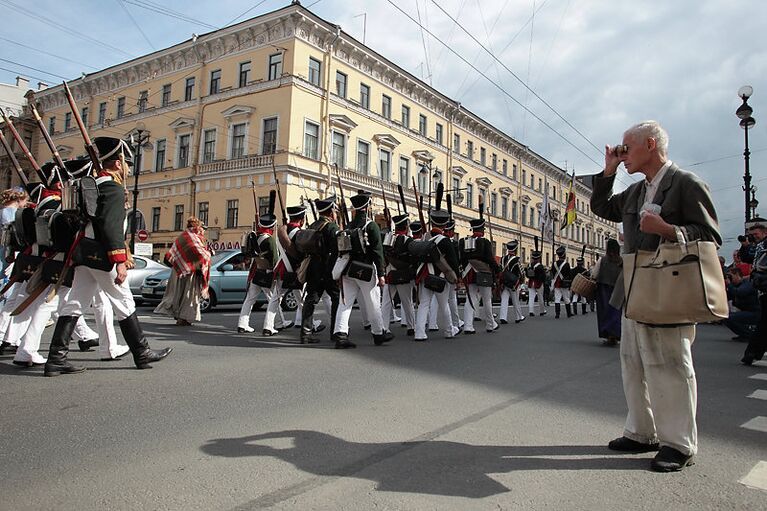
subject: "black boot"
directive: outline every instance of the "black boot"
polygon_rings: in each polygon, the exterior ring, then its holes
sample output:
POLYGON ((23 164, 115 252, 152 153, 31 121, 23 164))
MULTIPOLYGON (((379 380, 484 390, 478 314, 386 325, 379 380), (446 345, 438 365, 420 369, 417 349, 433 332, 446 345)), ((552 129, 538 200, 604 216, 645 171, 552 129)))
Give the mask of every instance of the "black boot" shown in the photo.
POLYGON ((568 318, 572 317, 573 315, 571 308, 571 304, 565 304, 566 313, 568 318))
POLYGON ((582 303, 582 314, 585 315, 587 314, 587 305, 586 303, 582 303))
POLYGON ((165 348, 161 350, 151 350, 144 335, 137 317, 136 312, 118 323, 124 338, 129 347, 134 359, 134 363, 138 369, 150 368, 150 363, 159 361, 166 358, 173 348, 165 348))
POLYGON ((377 346, 381 346, 381 345, 394 339, 394 335, 391 332, 383 331, 383 333, 378 335, 373 334, 374 344, 377 346))
POLYGON ((312 330, 307 331, 302 327, 300 335, 300 344, 311 344, 320 343, 319 339, 315 338, 313 334, 312 330))
POLYGON ((555 303, 555 319, 557 319, 560 317, 561 309, 561 304, 559 303, 555 303))
POLYGON ((335 343, 335 349, 345 349, 356 348, 356 344, 348 340, 348 334, 342 332, 338 332, 333 334, 332 339, 335 343))
POLYGON ((85 371, 85 367, 72 365, 67 359, 69 348, 69 343, 76 324, 78 320, 78 316, 60 316, 57 321, 51 341, 48 357, 44 370, 44 375, 49 377, 58 376, 62 374, 71 374, 85 371))
POLYGON ((572 315, 576 316, 578 315, 577 310, 577 303, 573 303, 572 306, 572 315))
POLYGON ((94 339, 92 340, 84 340, 78 341, 78 346, 80 351, 83 352, 87 352, 92 350, 90 348, 96 347, 100 344, 98 339, 94 339))

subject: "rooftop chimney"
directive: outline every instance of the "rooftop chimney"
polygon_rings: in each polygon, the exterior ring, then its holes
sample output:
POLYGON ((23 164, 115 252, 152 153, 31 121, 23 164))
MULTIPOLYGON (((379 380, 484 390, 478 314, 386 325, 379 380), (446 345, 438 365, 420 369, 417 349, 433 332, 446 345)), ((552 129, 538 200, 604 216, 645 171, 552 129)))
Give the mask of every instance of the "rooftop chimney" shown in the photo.
POLYGON ((18 76, 16 78, 16 87, 21 88, 28 88, 29 83, 29 79, 24 77, 18 76))
POLYGON ((48 84, 43 82, 38 82, 38 86, 37 90, 39 91, 44 90, 48 88, 48 84))

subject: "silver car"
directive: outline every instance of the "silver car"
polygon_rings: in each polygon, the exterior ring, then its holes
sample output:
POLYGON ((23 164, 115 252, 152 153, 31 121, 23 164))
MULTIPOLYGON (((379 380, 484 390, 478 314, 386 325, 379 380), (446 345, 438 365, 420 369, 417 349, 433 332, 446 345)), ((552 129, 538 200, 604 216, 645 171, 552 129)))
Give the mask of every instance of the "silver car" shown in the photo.
POLYGON ((130 289, 136 304, 144 302, 141 295, 141 287, 144 280, 147 276, 167 268, 164 264, 159 263, 146 257, 133 255, 135 267, 128 271, 128 280, 130 289))

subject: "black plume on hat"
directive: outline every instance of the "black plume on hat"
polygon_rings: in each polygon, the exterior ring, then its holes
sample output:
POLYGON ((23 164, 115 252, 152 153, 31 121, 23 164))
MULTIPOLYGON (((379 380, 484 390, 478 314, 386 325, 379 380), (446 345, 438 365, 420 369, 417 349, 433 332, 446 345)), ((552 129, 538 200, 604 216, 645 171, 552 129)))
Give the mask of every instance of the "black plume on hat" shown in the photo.
POLYGON ((446 193, 446 198, 447 210, 450 217, 452 218, 452 200, 451 195, 449 192, 447 195, 446 193))
POLYGON ((479 219, 483 219, 484 217, 484 200, 483 202, 482 197, 480 194, 479 207, 479 219))
POLYGON ((276 190, 270 190, 269 196, 268 213, 268 214, 273 216, 274 214, 275 206, 276 194, 276 190))
POLYGON ((566 251, 566 248, 563 246, 561 246, 556 249, 556 254, 561 257, 565 255, 566 251))
POLYGON ((441 207, 444 190, 443 182, 439 182, 437 186, 435 202, 435 208, 437 211, 441 210, 441 207))
POLYGON ((398 183, 398 190, 403 211, 404 214, 407 214, 407 207, 404 195, 404 191, 402 185, 398 183))
POLYGON ((534 249, 536 252, 539 251, 539 241, 538 236, 534 236, 534 249))

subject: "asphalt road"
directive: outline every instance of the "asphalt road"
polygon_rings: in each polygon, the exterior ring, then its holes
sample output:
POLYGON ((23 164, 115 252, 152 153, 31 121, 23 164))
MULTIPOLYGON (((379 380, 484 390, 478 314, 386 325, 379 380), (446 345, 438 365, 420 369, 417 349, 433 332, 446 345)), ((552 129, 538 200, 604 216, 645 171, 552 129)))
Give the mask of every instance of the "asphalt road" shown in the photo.
MULTIPOLYGON (((227 307, 204 316, 202 324, 177 328, 169 318, 152 317, 150 308, 138 309, 154 347, 174 346, 172 355, 149 371, 134 370, 131 361, 99 362, 97 353, 72 352, 71 359, 89 366, 86 373, 45 379, 41 369, 21 370, 11 364, 11 356, 0 357, 0 427, 0 509, 103 510, 107 509, 208 510, 284 509, 288 510, 655 509, 767 509, 767 492, 743 484, 766 488, 767 432, 767 365, 743 367, 737 363, 743 347, 721 326, 701 326, 693 349, 698 376, 700 451, 695 465, 676 475, 649 472, 650 455, 615 455, 605 444, 622 433, 625 410, 617 348, 602 347, 595 335, 595 314, 554 321, 552 315, 502 327, 499 332, 446 340, 437 335, 427 343, 412 343, 397 326, 397 340, 378 348, 357 323, 358 349, 335 351, 330 343, 300 346, 295 329, 269 340, 235 332, 237 309, 227 307)), ((260 325, 262 313, 253 313, 252 325, 260 325)))

